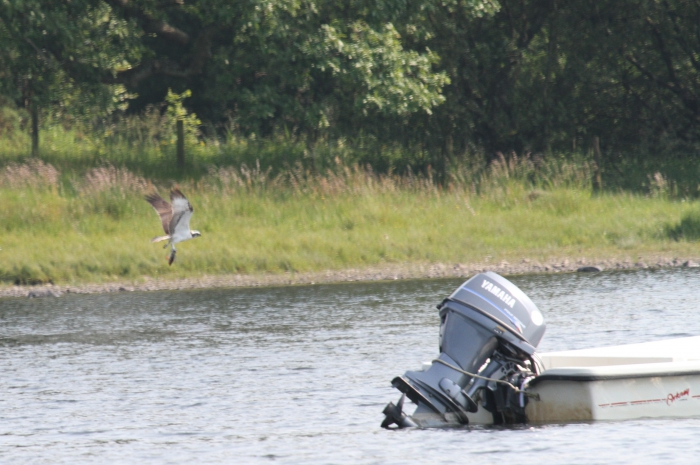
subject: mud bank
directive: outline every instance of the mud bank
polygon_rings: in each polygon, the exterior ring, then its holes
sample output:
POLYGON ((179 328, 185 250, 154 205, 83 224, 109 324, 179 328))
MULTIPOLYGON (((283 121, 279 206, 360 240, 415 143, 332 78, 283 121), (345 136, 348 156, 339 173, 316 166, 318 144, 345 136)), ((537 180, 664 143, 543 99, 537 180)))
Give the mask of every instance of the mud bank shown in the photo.
POLYGON ((487 262, 472 264, 389 264, 382 266, 357 269, 333 270, 318 272, 246 275, 239 274, 206 276, 181 279, 154 279, 146 276, 138 282, 126 281, 117 281, 109 283, 90 283, 80 284, 23 286, 19 285, 0 285, 0 297, 57 297, 70 293, 95 293, 223 288, 299 285, 309 285, 327 283, 396 280, 401 279, 421 279, 457 277, 466 278, 480 272, 490 270, 505 275, 575 272, 584 270, 593 271, 597 268, 602 271, 635 269, 683 267, 700 267, 700 258, 672 258, 661 256, 650 256, 634 261, 627 259, 579 260, 552 260, 544 263, 527 259, 523 259, 514 264, 504 261, 496 263, 487 262))

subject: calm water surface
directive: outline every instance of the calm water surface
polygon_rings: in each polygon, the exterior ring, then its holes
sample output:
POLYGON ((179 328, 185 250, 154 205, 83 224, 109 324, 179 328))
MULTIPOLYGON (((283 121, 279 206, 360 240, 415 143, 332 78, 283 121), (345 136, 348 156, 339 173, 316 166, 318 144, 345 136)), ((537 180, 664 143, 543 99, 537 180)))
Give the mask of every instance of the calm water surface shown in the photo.
MULTIPOLYGON (((0 299, 0 462, 4 464, 179 463, 402 464, 406 463, 557 464, 699 463, 700 420, 654 420, 498 428, 470 427, 456 429, 387 431, 379 428, 385 403, 397 400, 400 394, 389 385, 392 378, 437 355, 438 320, 435 305, 455 289, 462 280, 421 281, 260 289, 111 294, 86 296, 67 295, 57 299, 0 299)), ((519 277, 512 279, 541 309, 549 326, 539 350, 548 351, 647 341, 700 334, 700 269, 519 277)))

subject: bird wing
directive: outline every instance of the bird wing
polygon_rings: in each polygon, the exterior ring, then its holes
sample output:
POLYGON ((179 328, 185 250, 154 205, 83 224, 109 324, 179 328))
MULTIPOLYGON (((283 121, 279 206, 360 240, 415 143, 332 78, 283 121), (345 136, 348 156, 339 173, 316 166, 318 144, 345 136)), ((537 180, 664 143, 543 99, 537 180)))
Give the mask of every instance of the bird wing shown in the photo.
POLYGON ((166 202, 158 193, 154 193, 145 196, 146 201, 150 203, 156 211, 160 217, 164 231, 168 236, 170 233, 170 228, 171 220, 173 216, 173 209, 170 203, 166 202))
POLYGON ((181 235, 188 236, 190 232, 189 222, 193 212, 193 208, 185 196, 177 188, 173 188, 170 195, 172 206, 172 217, 169 224, 170 236, 179 236, 181 235))

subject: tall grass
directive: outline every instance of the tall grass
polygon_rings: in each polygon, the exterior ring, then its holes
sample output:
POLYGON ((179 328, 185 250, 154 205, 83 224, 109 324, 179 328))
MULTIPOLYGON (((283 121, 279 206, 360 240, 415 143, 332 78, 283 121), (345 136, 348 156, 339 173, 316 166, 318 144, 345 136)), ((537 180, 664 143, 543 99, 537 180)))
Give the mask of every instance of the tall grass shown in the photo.
POLYGON ((623 193, 591 194, 589 165, 584 161, 550 160, 502 155, 492 165, 454 166, 444 185, 427 175, 378 173, 367 167, 347 165, 338 160, 324 171, 298 163, 282 171, 256 164, 235 166, 206 164, 196 176, 154 177, 105 160, 93 160, 77 169, 78 163, 53 164, 61 158, 28 159, 6 163, 0 170, 0 283, 76 282, 139 279, 145 276, 188 277, 208 274, 297 272, 374 266, 386 263, 461 263, 506 260, 621 256, 634 258, 648 253, 700 254, 700 247, 687 237, 673 232, 699 210, 697 202, 674 200, 666 196, 623 193), (163 249, 148 240, 162 233, 158 219, 142 195, 158 188, 162 194, 177 181, 195 207, 192 227, 203 232, 201 238, 180 244, 177 263, 168 267, 163 249))

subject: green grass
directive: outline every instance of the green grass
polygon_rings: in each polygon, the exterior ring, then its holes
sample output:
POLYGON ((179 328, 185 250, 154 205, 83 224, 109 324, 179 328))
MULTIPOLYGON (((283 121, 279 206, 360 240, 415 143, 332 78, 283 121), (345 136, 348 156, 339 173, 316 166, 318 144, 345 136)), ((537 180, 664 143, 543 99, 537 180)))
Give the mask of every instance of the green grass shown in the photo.
POLYGON ((172 141, 165 138, 159 143, 96 142, 56 128, 43 132, 41 159, 31 159, 19 148, 28 145, 24 137, 0 139, 0 283, 76 283, 134 280, 150 277, 180 278, 233 273, 253 274, 334 270, 402 263, 467 263, 529 260, 637 258, 657 256, 700 257, 700 202, 687 192, 699 190, 687 181, 682 190, 673 179, 656 172, 639 176, 649 184, 625 191, 608 182, 608 191, 594 196, 590 187, 591 169, 586 157, 502 157, 491 163, 452 164, 439 183, 428 175, 380 174, 354 164, 362 156, 347 147, 335 146, 317 150, 311 161, 303 144, 280 141, 235 141, 188 144, 189 165, 183 173, 172 168, 172 141), (202 231, 202 237, 179 245, 177 262, 169 268, 163 247, 148 240, 162 233, 157 216, 142 196, 157 187, 163 195, 177 182, 196 208, 191 227, 202 231))
POLYGON ((661 253, 699 256, 700 245, 674 232, 700 211, 700 203, 626 194, 591 195, 589 190, 578 188, 529 189, 524 185, 511 181, 505 191, 496 189, 477 195, 467 189, 437 189, 425 184, 419 187, 402 185, 400 179, 372 177, 357 171, 342 178, 308 178, 303 186, 241 186, 218 174, 180 185, 196 209, 191 226, 202 231, 202 237, 179 245, 178 261, 169 268, 163 247, 148 240, 161 233, 158 218, 137 189, 121 189, 117 185, 87 186, 84 180, 75 180, 73 188, 39 185, 0 189, 0 283, 73 283, 161 277, 177 278, 232 273, 269 273, 313 271, 373 266, 389 263, 463 263, 504 260, 530 259, 632 257, 661 253))

